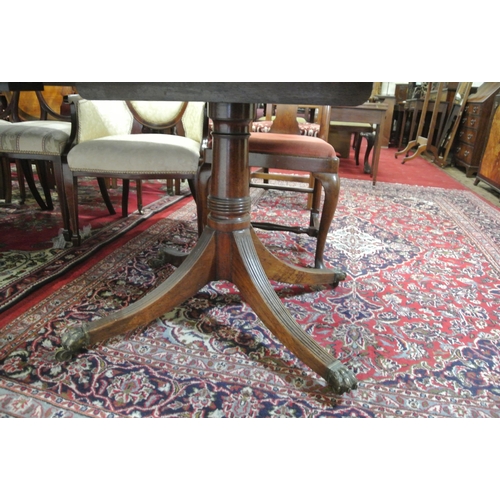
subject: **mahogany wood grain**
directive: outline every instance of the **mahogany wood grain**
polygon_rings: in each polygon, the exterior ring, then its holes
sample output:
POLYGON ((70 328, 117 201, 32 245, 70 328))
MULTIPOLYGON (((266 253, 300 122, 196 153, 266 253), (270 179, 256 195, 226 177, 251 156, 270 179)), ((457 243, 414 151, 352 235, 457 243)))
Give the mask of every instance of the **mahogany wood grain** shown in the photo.
MULTIPOLYGON (((250 134, 250 123, 255 114, 255 104, 243 102, 242 88, 227 84, 235 93, 220 94, 199 92, 199 87, 191 87, 193 94, 183 94, 190 100, 206 99, 210 102, 209 115, 213 121, 213 162, 209 194, 207 223, 196 246, 172 276, 155 290, 131 306, 96 321, 84 324, 64 334, 58 359, 67 360, 81 348, 145 324, 187 299, 211 280, 230 280, 237 286, 246 302, 251 306, 270 331, 304 362, 325 379, 336 393, 341 394, 357 387, 357 381, 352 372, 310 337, 293 318, 270 284, 269 278, 305 284, 319 283, 335 285, 346 276, 334 270, 301 269, 282 262, 270 255, 256 237, 250 225, 250 210, 248 154, 248 138, 250 134), (220 102, 211 102, 216 95, 220 102)), ((117 98, 136 99, 139 89, 132 83, 128 93, 123 86, 120 93, 102 92, 102 88, 87 86, 89 98, 117 98)), ((346 97, 349 93, 348 85, 337 84, 344 90, 332 100, 338 102, 344 98, 352 105, 365 101, 370 92, 355 94, 360 98, 346 97)), ((160 87, 156 86, 140 96, 141 100, 147 95, 156 100, 160 99, 160 87)), ((311 102, 328 102, 334 94, 327 93, 314 96, 311 102)), ((279 101, 279 99, 267 99, 268 95, 253 95, 251 101, 279 101)), ((180 101, 180 94, 165 93, 162 97, 180 101)), ((296 92, 295 84, 281 87, 285 95, 289 96, 285 89, 296 92)), ((165 92, 172 89, 169 84, 163 84, 165 92)), ((300 93, 298 103, 308 98, 300 93)))

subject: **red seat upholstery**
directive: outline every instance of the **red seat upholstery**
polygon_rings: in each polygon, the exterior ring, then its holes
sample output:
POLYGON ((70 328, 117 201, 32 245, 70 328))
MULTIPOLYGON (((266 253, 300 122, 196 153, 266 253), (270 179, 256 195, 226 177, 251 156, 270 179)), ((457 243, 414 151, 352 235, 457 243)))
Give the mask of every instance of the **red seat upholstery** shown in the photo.
POLYGON ((314 137, 298 135, 271 133, 252 133, 249 140, 249 151, 257 153, 273 154, 312 157, 310 156, 329 158, 336 156, 333 146, 324 140, 314 137))

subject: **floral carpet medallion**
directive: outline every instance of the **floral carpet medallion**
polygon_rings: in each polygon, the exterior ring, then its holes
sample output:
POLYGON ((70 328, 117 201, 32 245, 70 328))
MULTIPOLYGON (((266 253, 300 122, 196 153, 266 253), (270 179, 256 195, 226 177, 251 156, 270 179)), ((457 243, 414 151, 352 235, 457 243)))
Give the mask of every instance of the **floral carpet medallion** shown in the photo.
MULTIPOLYGON (((295 357, 262 324, 247 304, 241 302, 237 287, 226 281, 211 282, 186 302, 146 326, 94 346, 67 363, 57 363, 53 358, 63 332, 83 321, 91 321, 130 304, 165 280, 175 269, 169 265, 154 270, 148 263, 165 244, 187 251, 196 242, 195 204, 189 204, 157 223, 3 328, 0 337, 0 415, 12 417, 500 417, 500 212, 468 191, 377 183, 375 189, 369 181, 343 180, 338 208, 329 235, 325 259, 329 266, 344 269, 348 277, 334 289, 328 286, 304 287, 274 283, 276 292, 305 331, 356 373, 360 388, 342 396, 334 396, 322 379, 295 357)), ((306 235, 260 231, 259 235, 271 251, 294 264, 311 266, 316 242, 306 235)), ((275 222, 307 221, 303 198, 270 191, 257 200, 252 212, 255 218, 271 217, 275 222)))

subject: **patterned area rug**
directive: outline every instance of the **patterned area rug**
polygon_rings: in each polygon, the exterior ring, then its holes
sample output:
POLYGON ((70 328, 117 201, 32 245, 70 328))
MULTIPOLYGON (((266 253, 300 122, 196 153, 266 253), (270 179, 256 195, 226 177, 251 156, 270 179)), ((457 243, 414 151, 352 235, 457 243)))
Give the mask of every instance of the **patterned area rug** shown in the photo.
POLYGON ((136 209, 136 201, 135 190, 131 190, 129 197, 129 217, 121 218, 121 187, 109 191, 113 205, 117 211, 116 216, 109 215, 94 179, 86 182, 80 182, 79 197, 81 208, 80 220, 83 239, 81 246, 75 247, 61 239, 58 234, 63 225, 56 194, 54 202, 55 207, 54 211, 41 211, 33 198, 28 197, 25 204, 14 203, 10 206, 0 207, 0 217, 2 232, 0 243, 0 313, 13 305, 36 289, 53 280, 84 260, 108 243, 150 217, 175 203, 189 194, 189 188, 184 185, 180 196, 167 196, 165 183, 153 182, 145 183, 143 197, 146 206, 140 214, 136 209))
MULTIPOLYGON (((174 272, 170 265, 154 270, 147 264, 163 244, 189 250, 196 240, 194 205, 189 204, 157 223, 95 265, 91 270, 64 286, 3 328, 0 337, 0 415, 7 417, 500 417, 500 212, 468 191, 378 183, 375 189, 366 181, 344 180, 335 220, 331 228, 325 260, 329 265, 345 269, 349 277, 337 287, 296 287, 275 283, 275 289, 298 322, 312 337, 356 372, 360 388, 340 397, 332 395, 321 379, 275 339, 240 298, 237 289, 229 282, 212 282, 188 301, 145 327, 95 346, 68 363, 58 364, 53 357, 62 333, 73 325, 98 318, 134 302, 174 272)), ((285 233, 259 232, 268 249, 295 263, 309 266, 313 261, 315 239, 285 233)), ((284 200, 283 193, 270 192, 258 201, 253 215, 286 221, 306 217, 303 199, 294 194, 284 200)))

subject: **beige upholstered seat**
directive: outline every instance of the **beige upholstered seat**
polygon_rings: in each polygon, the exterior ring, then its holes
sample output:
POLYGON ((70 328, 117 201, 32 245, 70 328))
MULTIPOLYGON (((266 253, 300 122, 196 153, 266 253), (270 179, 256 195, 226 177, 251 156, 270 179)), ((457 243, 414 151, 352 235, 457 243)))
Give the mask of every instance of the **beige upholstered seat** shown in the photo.
MULTIPOLYGON (((205 122, 205 103, 161 102, 90 101, 83 99, 73 99, 72 104, 75 114, 77 130, 75 144, 67 155, 67 162, 63 165, 65 189, 70 213, 73 232, 73 243, 79 244, 77 185, 77 178, 83 176, 98 176, 124 179, 124 189, 128 189, 128 180, 133 179, 187 179, 194 196, 196 197, 194 178, 196 178, 200 161, 205 122), (158 133, 133 133, 134 118, 142 125, 158 133), (160 133, 168 129, 175 133, 160 133)), ((127 213, 125 206, 122 213, 127 213)))
POLYGON ((122 174, 152 175, 163 174, 168 171, 173 174, 185 175, 190 176, 196 173, 199 156, 200 144, 189 138, 174 135, 152 134, 132 134, 126 135, 103 137, 82 143, 71 150, 68 156, 68 162, 72 171, 98 173, 103 175, 122 174))
POLYGON ((0 123, 0 148, 2 152, 11 153, 20 153, 44 155, 61 155, 66 146, 71 133, 71 122, 53 121, 38 120, 32 121, 14 123, 6 122, 0 123))
POLYGON ((33 195, 42 209, 47 210, 53 210, 53 205, 50 193, 49 176, 53 173, 48 171, 50 164, 52 167, 61 208, 65 237, 69 239, 69 220, 64 200, 64 195, 62 189, 62 180, 61 157, 69 143, 71 132, 71 123, 62 121, 50 120, 37 120, 13 123, 7 122, 2 120, 0 124, 0 155, 3 159, 3 169, 10 169, 10 159, 16 161, 21 167, 24 176, 33 195), (36 188, 32 170, 32 163, 38 163, 38 170, 46 201, 41 198, 36 188))

